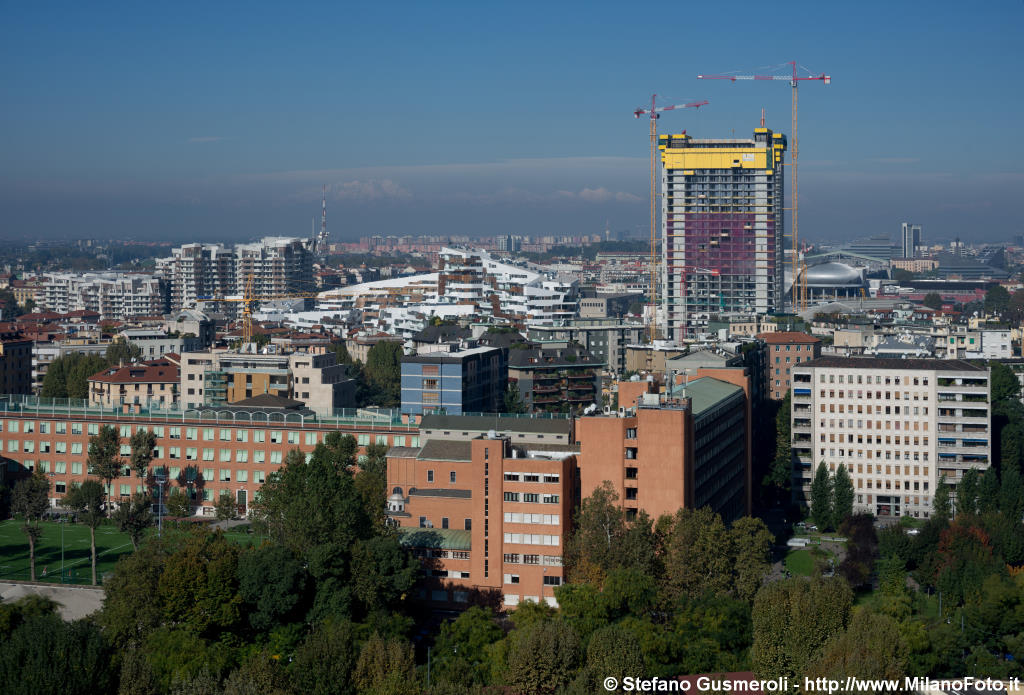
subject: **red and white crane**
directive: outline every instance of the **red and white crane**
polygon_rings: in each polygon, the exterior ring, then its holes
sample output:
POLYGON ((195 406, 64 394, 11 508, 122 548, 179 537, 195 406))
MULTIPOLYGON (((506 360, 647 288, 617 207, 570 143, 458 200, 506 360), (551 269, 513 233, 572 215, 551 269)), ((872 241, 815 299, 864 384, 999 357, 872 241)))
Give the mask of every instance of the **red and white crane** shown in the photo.
POLYGON ((794 307, 806 308, 806 284, 799 276, 798 215, 798 86, 801 81, 819 81, 826 85, 830 84, 831 77, 823 73, 817 75, 811 74, 802 75, 798 74, 796 61, 791 61, 783 64, 790 66, 792 75, 767 74, 735 75, 698 75, 698 79, 740 81, 788 81, 792 89, 792 144, 791 151, 792 177, 792 226, 793 270, 792 303, 794 307))
POLYGON ((640 108, 634 109, 634 118, 640 118, 645 115, 649 116, 650 122, 650 251, 651 255, 650 274, 651 310, 649 327, 650 339, 652 343, 657 337, 657 271, 656 248, 656 176, 657 120, 662 112, 688 108, 698 108, 709 103, 705 100, 660 107, 656 105, 656 93, 651 98, 650 109, 640 108))

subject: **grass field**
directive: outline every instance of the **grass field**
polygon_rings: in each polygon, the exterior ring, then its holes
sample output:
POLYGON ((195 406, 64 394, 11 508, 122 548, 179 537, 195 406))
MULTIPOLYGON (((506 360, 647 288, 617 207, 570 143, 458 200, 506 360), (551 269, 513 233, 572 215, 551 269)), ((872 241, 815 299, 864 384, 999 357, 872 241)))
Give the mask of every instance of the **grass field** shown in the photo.
MULTIPOLYGON (((63 525, 64 583, 91 584, 89 528, 82 524, 43 522, 43 536, 36 546, 36 580, 59 583, 61 579, 61 529, 63 525)), ((27 539, 21 529, 19 520, 0 521, 0 580, 28 580, 30 576, 27 539)), ((129 536, 112 525, 102 525, 96 529, 97 555, 97 575, 101 584, 103 574, 112 570, 118 559, 133 550, 129 536)), ((231 541, 244 546, 258 544, 263 537, 247 533, 245 528, 226 532, 225 536, 231 541)), ((175 533, 173 522, 165 525, 165 533, 175 533)), ((156 527, 149 529, 149 533, 156 533, 156 527)))
MULTIPOLYGON (((42 536, 36 547, 36 577, 38 581, 61 582, 61 543, 63 526, 64 581, 68 583, 91 584, 89 528, 85 525, 68 523, 44 522, 42 536)), ((27 538, 21 530, 19 520, 0 521, 0 580, 26 580, 30 578, 27 538)), ((97 557, 97 573, 101 582, 103 573, 111 571, 120 555, 132 552, 132 545, 128 535, 119 531, 113 525, 103 525, 96 529, 97 557)))
POLYGON ((814 560, 810 552, 805 549, 797 549, 789 552, 786 556, 784 562, 785 568, 794 576, 809 576, 813 573, 814 567, 814 560))

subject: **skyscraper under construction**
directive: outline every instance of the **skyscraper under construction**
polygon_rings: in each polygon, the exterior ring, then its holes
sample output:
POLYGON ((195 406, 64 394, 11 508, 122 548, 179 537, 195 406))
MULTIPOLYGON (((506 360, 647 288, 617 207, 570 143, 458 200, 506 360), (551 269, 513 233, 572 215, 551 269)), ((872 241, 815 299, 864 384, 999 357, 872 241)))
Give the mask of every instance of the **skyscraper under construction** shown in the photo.
POLYGON ((786 137, 763 127, 755 128, 753 139, 694 139, 685 134, 659 136, 662 169, 662 238, 664 322, 662 337, 677 342, 700 333, 712 317, 765 314, 782 309, 784 292, 784 186, 783 159, 787 144, 786 137))

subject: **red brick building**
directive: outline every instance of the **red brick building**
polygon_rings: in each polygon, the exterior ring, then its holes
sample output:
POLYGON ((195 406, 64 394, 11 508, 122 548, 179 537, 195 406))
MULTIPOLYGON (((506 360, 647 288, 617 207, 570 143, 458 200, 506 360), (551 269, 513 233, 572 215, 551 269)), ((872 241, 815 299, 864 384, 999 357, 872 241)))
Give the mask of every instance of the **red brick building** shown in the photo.
POLYGON ((767 356, 766 375, 767 382, 765 391, 771 400, 782 400, 789 391, 791 384, 791 369, 798 364, 817 358, 821 353, 821 340, 804 332, 790 331, 776 331, 778 332, 760 333, 757 337, 766 343, 767 356))

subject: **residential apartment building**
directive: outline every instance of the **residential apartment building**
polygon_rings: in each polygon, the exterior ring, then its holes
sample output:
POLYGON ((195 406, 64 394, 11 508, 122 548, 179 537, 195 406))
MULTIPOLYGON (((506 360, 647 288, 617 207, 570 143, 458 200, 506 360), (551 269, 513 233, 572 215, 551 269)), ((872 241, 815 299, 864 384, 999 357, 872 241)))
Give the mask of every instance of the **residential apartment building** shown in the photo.
POLYGON ((496 347, 462 347, 457 343, 448 346, 449 350, 442 350, 443 346, 435 346, 435 351, 403 357, 401 365, 401 413, 418 415, 434 412, 458 415, 465 413, 491 413, 503 410, 503 400, 508 384, 508 360, 506 351, 496 347))
POLYGON ((291 237, 266 237, 255 243, 235 245, 237 294, 244 293, 251 277, 251 290, 253 295, 267 297, 310 292, 314 290, 312 262, 313 256, 305 240, 291 237))
POLYGON ((839 464, 845 464, 855 485, 855 510, 882 516, 928 517, 933 505, 932 497, 941 476, 955 489, 966 469, 986 470, 990 466, 991 440, 990 386, 988 370, 963 361, 931 359, 892 359, 825 356, 793 367, 792 423, 793 501, 806 504, 817 464, 824 462, 833 474, 839 464))
POLYGON ((117 367, 110 367, 88 378, 89 404, 112 408, 119 408, 127 406, 168 409, 177 405, 177 398, 180 381, 178 364, 167 359, 158 359, 117 367))
POLYGON ((658 394, 655 382, 620 382, 619 411, 578 418, 575 432, 580 445, 580 481, 582 498, 590 495, 606 481, 610 481, 628 517, 634 519, 641 509, 655 519, 664 514, 674 514, 678 509, 709 507, 728 521, 750 513, 751 440, 751 406, 748 398, 749 378, 743 368, 698 370, 696 379, 669 389, 668 394, 658 394))
POLYGON ((0 394, 31 394, 33 385, 32 374, 33 342, 29 340, 14 337, 0 339, 0 394))
POLYGON ((919 257, 923 248, 922 232, 922 228, 920 224, 914 224, 903 222, 901 226, 902 254, 904 259, 913 259, 919 257))
POLYGON ((433 436, 418 447, 394 447, 388 453, 388 520, 402 532, 402 542, 423 558, 428 573, 419 587, 419 597, 432 603, 463 607, 473 600, 498 599, 507 609, 527 600, 557 606, 553 590, 563 582, 562 553, 571 522, 576 464, 575 450, 569 447, 519 445, 510 436, 491 432, 467 440, 433 436))
POLYGON ((569 410, 581 410, 592 404, 601 404, 601 371, 604 364, 580 347, 573 346, 568 348, 546 349, 513 349, 509 351, 508 379, 519 391, 520 397, 530 412, 565 412, 569 410))
POLYGON ((200 338, 193 335, 183 335, 172 337, 162 330, 144 329, 126 329, 118 333, 119 337, 140 349, 142 360, 154 360, 168 354, 179 354, 201 350, 204 347, 200 338))
POLYGON ((665 338, 679 342, 703 331, 710 319, 767 314, 783 308, 784 156, 787 138, 763 127, 754 129, 753 139, 695 139, 685 134, 659 136, 662 167, 662 229, 664 274, 661 293, 666 311, 665 338))
POLYGON ((568 347, 572 342, 581 345, 593 358, 602 361, 608 371, 619 373, 627 371, 626 351, 628 346, 640 343, 648 329, 642 322, 602 318, 580 318, 551 326, 543 325, 529 325, 526 335, 530 340, 540 343, 546 347, 568 347))
POLYGON ((150 471, 163 471, 169 480, 163 494, 179 486, 193 494, 197 515, 212 516, 214 503, 223 492, 235 498, 242 516, 269 474, 281 467, 288 452, 297 448, 308 455, 332 431, 352 435, 361 449, 372 443, 392 447, 420 446, 419 433, 415 427, 404 425, 396 412, 373 414, 351 411, 338 418, 324 418, 292 408, 222 407, 216 411, 167 412, 163 411, 122 412, 112 416, 109 408, 85 405, 69 410, 65 404, 49 404, 31 396, 0 399, 0 448, 3 452, 0 462, 8 478, 18 478, 37 468, 51 476, 51 503, 56 506, 71 485, 80 483, 88 477, 87 457, 90 437, 98 434, 103 425, 115 426, 120 436, 120 454, 126 464, 121 476, 113 481, 112 494, 116 503, 144 490, 146 483, 129 468, 130 436, 143 428, 157 437, 150 471))
POLYGON ((267 394, 300 401, 321 416, 330 415, 335 409, 355 407, 355 381, 348 377, 345 365, 338 364, 335 352, 326 350, 321 352, 304 351, 255 353, 224 351, 185 353, 181 355, 181 379, 179 393, 183 409, 226 405, 262 394, 267 394))
POLYGON ((768 361, 766 374, 767 382, 765 390, 771 400, 782 400, 789 391, 791 384, 791 370, 797 365, 819 357, 821 353, 821 340, 806 333, 795 331, 776 331, 758 334, 757 338, 765 343, 768 361))
MULTIPOLYGON (((172 257, 157 260, 157 269, 170 285, 170 309, 176 310, 193 306, 199 298, 231 296, 238 293, 238 287, 235 264, 236 257, 234 251, 220 244, 210 244, 192 243, 172 249, 172 257)), ((232 315, 238 310, 234 303, 213 304, 207 303, 204 308, 211 311, 223 311, 232 315)))
POLYGON ((64 314, 76 311, 96 311, 104 320, 121 320, 136 316, 160 316, 168 310, 168 289, 163 279, 151 275, 110 272, 96 273, 48 273, 43 276, 41 288, 37 295, 37 304, 44 310, 64 314))

